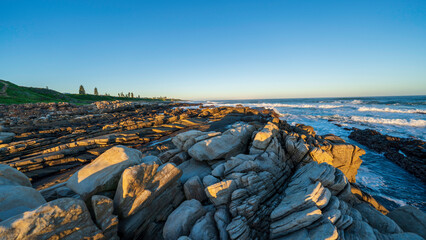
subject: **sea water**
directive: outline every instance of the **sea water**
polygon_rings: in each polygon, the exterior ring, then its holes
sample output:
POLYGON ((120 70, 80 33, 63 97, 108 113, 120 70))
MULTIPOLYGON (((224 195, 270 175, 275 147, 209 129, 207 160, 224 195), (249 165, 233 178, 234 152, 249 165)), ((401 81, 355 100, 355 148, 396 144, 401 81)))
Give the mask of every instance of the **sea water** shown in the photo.
POLYGON ((379 202, 390 210, 403 205, 411 205, 426 211, 426 185, 418 179, 383 156, 348 138, 352 127, 363 129, 367 128, 376 130, 383 134, 387 134, 393 136, 426 140, 426 96, 404 96, 400 97, 375 97, 341 98, 311 98, 287 99, 228 100, 204 101, 204 105, 229 106, 241 105, 252 107, 262 107, 274 110, 280 114, 282 119, 293 125, 299 123, 312 126, 318 134, 323 135, 330 133, 341 137, 349 143, 357 145, 367 151, 361 158, 363 162, 356 177, 357 184, 366 192, 370 194, 379 202))

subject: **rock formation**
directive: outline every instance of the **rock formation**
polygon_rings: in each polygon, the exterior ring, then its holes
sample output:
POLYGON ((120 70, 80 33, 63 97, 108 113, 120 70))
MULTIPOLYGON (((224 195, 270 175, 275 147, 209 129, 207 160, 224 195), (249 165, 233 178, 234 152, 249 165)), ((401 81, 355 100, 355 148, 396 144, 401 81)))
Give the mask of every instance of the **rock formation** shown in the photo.
POLYGON ((379 153, 384 153, 384 156, 417 177, 424 182, 426 182, 426 144, 423 140, 394 137, 380 134, 379 132, 369 129, 362 130, 358 129, 354 129, 348 137, 379 153))
MULTIPOLYGON (((72 171, 69 179, 63 175, 52 184, 40 191, 35 190, 26 176, 12 167, 28 172, 19 166, 29 166, 39 158, 44 163, 51 161, 47 156, 56 156, 76 147, 69 143, 44 149, 42 155, 32 155, 24 149, 11 156, 32 156, 18 161, 7 155, 7 165, 0 165, 0 196, 10 200, 0 200, 0 236, 6 239, 162 239, 168 240, 233 239, 424 239, 424 213, 417 209, 403 208, 384 215, 385 209, 352 186, 364 151, 334 135, 318 136, 311 127, 302 125, 291 126, 268 110, 242 108, 221 108, 211 107, 184 111, 177 108, 172 111, 181 113, 178 118, 180 127, 164 134, 178 133, 171 138, 152 143, 137 144, 144 135, 141 130, 131 145, 121 146, 115 142, 110 145, 111 134, 103 138, 109 147, 98 152, 98 156, 72 171), (25 196, 33 201, 26 201, 18 196, 25 196)), ((136 111, 143 108, 127 103, 113 108, 106 103, 91 105, 101 113, 115 114, 125 111, 136 111)), ((157 114, 158 127, 151 127, 150 131, 164 132, 168 125, 157 114)), ((10 155, 10 146, 18 146, 12 141, 7 150, 10 155)), ((104 129, 113 129, 117 126, 108 127, 104 129)))

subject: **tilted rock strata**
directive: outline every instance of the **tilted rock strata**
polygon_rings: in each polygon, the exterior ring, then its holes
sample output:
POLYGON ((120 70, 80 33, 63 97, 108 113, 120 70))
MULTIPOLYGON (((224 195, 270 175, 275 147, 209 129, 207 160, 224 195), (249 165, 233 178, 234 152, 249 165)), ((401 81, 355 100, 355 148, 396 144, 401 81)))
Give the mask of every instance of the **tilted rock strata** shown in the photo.
MULTIPOLYGON (((351 186, 360 163, 359 155, 364 152, 334 135, 318 136, 310 126, 301 125, 293 126, 260 112, 256 115, 247 108, 208 108, 198 113, 201 118, 220 119, 226 112, 230 118, 241 119, 242 114, 251 114, 244 117, 249 123, 231 124, 229 129, 218 131, 183 131, 171 140, 178 149, 167 149, 157 156, 142 157, 142 153, 136 150, 119 146, 106 151, 91 163, 74 174, 67 184, 59 184, 39 192, 50 202, 39 204, 0 223, 0 233, 12 239, 27 236, 39 239, 57 238, 70 239, 194 239, 385 239, 422 239, 418 234, 404 232, 407 226, 402 227, 367 203, 363 194, 353 194, 359 191, 351 186), (42 219, 48 219, 41 229, 33 226, 42 219), (30 232, 22 223, 37 230, 30 232), (83 181, 78 181, 80 174, 86 185, 79 186, 83 181), (97 180, 87 181, 92 175, 97 180)), ((0 175, 0 180, 4 183, 0 188, 7 186, 29 188, 27 180, 17 173, 0 175), (19 180, 15 181, 9 176, 16 176, 19 180)), ((131 105, 123 105, 122 109, 137 108, 131 105)), ((412 230, 421 234, 418 226, 412 230)), ((100 104, 101 109, 109 104, 100 104)), ((404 212, 403 216, 412 216, 404 212)))

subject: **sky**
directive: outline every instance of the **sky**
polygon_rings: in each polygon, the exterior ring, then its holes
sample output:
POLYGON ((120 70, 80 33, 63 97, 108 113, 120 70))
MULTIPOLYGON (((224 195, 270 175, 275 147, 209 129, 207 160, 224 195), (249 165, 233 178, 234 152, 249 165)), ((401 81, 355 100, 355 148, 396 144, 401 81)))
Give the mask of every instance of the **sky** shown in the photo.
POLYGON ((146 97, 161 96, 198 100, 213 99, 295 98, 312 97, 392 96, 397 95, 426 95, 426 1, 409 0, 357 1, 244 0, 238 1, 229 0, 163 1, 53 0, 49 1, 39 0, 24 1, 16 0, 0 0, 0 78, 23 86, 46 87, 62 92, 77 93, 81 84, 90 94, 96 86, 100 93, 115 95, 120 92, 129 92, 146 97))

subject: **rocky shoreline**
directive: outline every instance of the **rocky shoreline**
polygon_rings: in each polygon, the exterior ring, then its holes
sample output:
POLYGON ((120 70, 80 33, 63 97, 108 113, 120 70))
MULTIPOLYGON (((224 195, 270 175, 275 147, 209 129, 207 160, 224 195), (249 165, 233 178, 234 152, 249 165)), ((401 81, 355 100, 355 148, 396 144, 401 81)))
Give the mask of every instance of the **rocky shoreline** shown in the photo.
POLYGON ((354 140, 367 147, 379 153, 383 153, 385 157, 395 163, 421 180, 426 183, 426 142, 418 139, 402 138, 384 135, 374 130, 368 129, 363 130, 359 129, 352 129, 349 138, 354 140))
POLYGON ((182 103, 151 104, 116 102, 102 102, 86 106, 67 104, 12 105, 0 110, 1 121, 0 150, 0 236, 4 239, 201 239, 425 239, 426 213, 412 207, 401 208, 390 212, 356 187, 355 180, 364 150, 333 135, 318 136, 312 127, 301 125, 292 126, 279 119, 273 110, 239 107, 205 107, 182 103))

